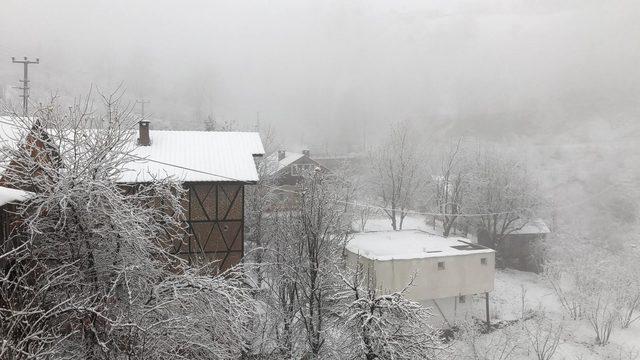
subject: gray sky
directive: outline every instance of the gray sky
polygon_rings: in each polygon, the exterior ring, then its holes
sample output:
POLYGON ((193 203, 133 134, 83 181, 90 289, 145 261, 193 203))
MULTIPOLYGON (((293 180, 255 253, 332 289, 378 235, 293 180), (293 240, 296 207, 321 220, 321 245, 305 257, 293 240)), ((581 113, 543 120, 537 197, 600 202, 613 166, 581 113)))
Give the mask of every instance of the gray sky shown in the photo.
POLYGON ((0 6, 0 60, 0 83, 6 97, 12 98, 22 69, 9 61, 11 56, 40 56, 42 63, 32 68, 33 98, 45 98, 54 89, 67 98, 85 94, 91 84, 110 90, 123 80, 132 99, 144 95, 152 100, 148 108, 158 120, 156 127, 202 128, 202 118, 211 112, 219 119, 235 120, 245 127, 253 125, 258 111, 263 123, 270 123, 289 147, 351 142, 356 150, 365 132, 372 138, 383 131, 389 122, 409 119, 425 129, 446 128, 451 132, 545 132, 588 118, 631 119, 639 115, 638 99, 640 95, 640 2, 627 0, 392 0, 181 1, 130 0, 90 1, 3 0, 0 6))

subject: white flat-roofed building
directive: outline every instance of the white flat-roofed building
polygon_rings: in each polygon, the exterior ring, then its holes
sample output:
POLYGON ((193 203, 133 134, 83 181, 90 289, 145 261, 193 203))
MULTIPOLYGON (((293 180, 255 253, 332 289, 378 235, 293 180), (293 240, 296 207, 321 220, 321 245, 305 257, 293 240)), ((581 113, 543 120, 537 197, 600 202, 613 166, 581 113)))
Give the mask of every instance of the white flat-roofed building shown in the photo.
POLYGON ((485 317, 487 314, 473 310, 479 308, 473 306, 473 295, 490 293, 494 288, 495 268, 495 251, 491 249, 472 243, 468 239, 459 237, 444 237, 418 230, 405 230, 401 231, 385 231, 356 233, 347 246, 348 262, 352 265, 359 263, 371 274, 375 276, 376 286, 388 291, 396 291, 406 287, 413 275, 413 282, 406 292, 407 297, 432 308, 434 315, 438 315, 436 322, 442 322, 449 325, 473 315, 485 317))

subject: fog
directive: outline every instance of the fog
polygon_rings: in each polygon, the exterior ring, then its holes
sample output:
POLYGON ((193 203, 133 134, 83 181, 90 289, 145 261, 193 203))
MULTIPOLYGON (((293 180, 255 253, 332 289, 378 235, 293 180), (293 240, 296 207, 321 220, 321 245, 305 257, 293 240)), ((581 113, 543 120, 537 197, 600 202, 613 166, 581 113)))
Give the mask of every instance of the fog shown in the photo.
POLYGON ((384 132, 390 122, 409 120, 426 130, 443 128, 447 133, 499 136, 542 134, 569 129, 589 120, 605 119, 612 125, 631 123, 639 115, 640 65, 640 3, 636 1, 541 0, 335 1, 123 1, 31 1, 3 0, 0 9, 0 83, 3 98, 18 99, 17 84, 23 70, 10 57, 39 57, 42 63, 31 66, 32 101, 45 101, 53 92, 68 100, 87 93, 91 86, 107 91, 123 83, 131 100, 146 97, 155 128, 201 129, 206 115, 237 123, 240 128, 253 128, 259 116, 261 126, 271 125, 284 144, 291 147, 310 146, 337 152, 358 150, 384 132))
POLYGON ((0 0, 0 323, 0 358, 289 359, 640 359, 640 0, 0 0), (41 60, 29 66, 30 109, 46 110, 20 117, 22 66, 11 57, 41 60))

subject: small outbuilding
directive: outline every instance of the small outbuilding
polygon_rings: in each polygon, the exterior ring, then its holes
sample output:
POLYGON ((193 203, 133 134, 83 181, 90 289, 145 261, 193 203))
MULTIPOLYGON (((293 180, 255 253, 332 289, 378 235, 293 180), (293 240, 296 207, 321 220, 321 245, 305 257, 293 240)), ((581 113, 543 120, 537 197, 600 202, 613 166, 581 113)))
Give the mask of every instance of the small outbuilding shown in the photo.
POLYGON ((361 264, 371 276, 375 276, 375 285, 387 291, 395 291, 403 289, 414 278, 406 293, 408 298, 431 308, 436 316, 434 325, 450 326, 471 316, 488 317, 488 308, 474 306, 474 295, 482 295, 488 303, 488 293, 494 289, 495 267, 495 251, 460 237, 444 237, 418 230, 357 232, 347 246, 347 258, 350 265, 361 264))
MULTIPOLYGON (((545 239, 550 230, 546 224, 541 218, 527 220, 521 220, 514 223, 512 231, 505 235, 500 245, 499 253, 502 265, 513 269, 539 273, 542 269, 543 257, 540 245, 545 239)), ((494 247, 491 242, 488 233, 484 230, 480 230, 477 234, 478 243, 488 247, 494 247)))

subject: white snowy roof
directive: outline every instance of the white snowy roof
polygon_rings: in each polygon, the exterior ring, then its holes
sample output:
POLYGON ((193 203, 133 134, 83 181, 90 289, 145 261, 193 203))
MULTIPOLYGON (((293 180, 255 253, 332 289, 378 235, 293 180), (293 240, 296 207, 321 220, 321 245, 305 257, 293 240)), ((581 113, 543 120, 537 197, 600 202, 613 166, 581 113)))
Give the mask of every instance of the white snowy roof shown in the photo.
POLYGON ((495 251, 469 242, 469 239, 458 237, 448 237, 448 238, 418 230, 402 230, 400 231, 381 231, 356 233, 349 242, 346 248, 351 252, 370 259, 382 261, 396 259, 414 259, 434 257, 454 256, 483 253, 491 253, 495 251))
MULTIPOLYGON (((137 146, 137 132, 132 138, 131 143, 132 155, 137 158, 127 164, 120 177, 119 182, 127 183, 148 182, 157 179, 172 177, 179 181, 196 182, 254 182, 258 180, 258 175, 253 157, 264 154, 263 144, 258 133, 254 132, 219 132, 197 131, 172 131, 150 130, 151 145, 147 146, 137 146)), ((24 138, 23 130, 6 123, 14 121, 10 118, 0 117, 0 146, 15 146, 17 141, 24 138)))
POLYGON ((11 124, 15 121, 9 117, 4 116, 0 116, 0 146, 4 146, 13 147, 17 142, 23 138, 25 131, 11 124))
POLYGON ((545 234, 550 233, 550 230, 546 224, 542 219, 534 219, 529 221, 525 224, 518 230, 511 232, 511 234, 521 235, 534 234, 545 234))
POLYGON ((201 182, 221 182, 230 181, 253 182, 259 180, 253 156, 265 154, 259 134, 252 132, 218 132, 196 131, 166 131, 150 130, 151 146, 137 146, 132 154, 143 159, 135 160, 128 164, 121 175, 120 182, 147 182, 157 178, 173 177, 180 181, 201 182))
POLYGON ((4 187, 0 187, 0 206, 4 205, 11 202, 17 202, 26 200, 32 197, 34 194, 30 192, 15 189, 4 187))
MULTIPOLYGON (((16 148, 18 142, 25 138, 26 130, 20 128, 12 125, 15 120, 10 117, 6 116, 0 116, 0 147, 16 148)), ((11 159, 8 159, 0 159, 0 175, 5 171, 6 166, 10 163, 11 159)))
POLYGON ((304 154, 287 151, 285 151, 285 156, 282 160, 278 160, 278 152, 271 153, 265 160, 266 165, 267 163, 268 169, 267 167, 269 173, 274 173, 279 171, 296 161, 305 156, 304 154))

